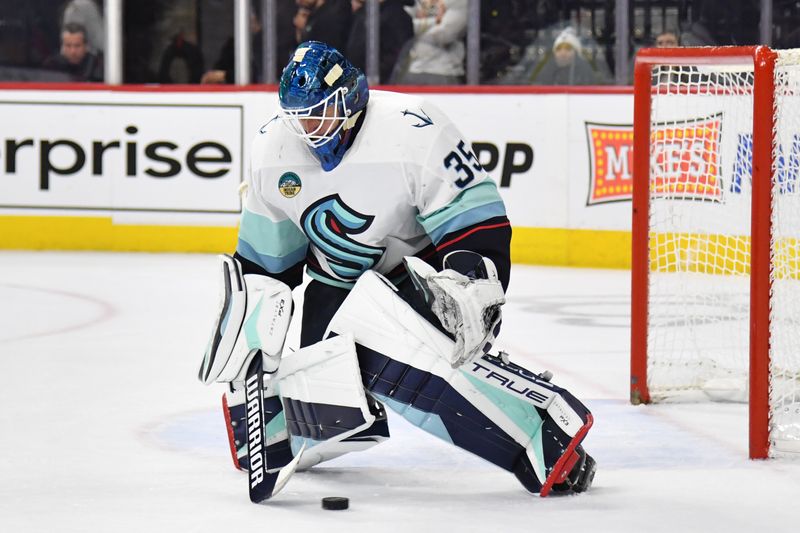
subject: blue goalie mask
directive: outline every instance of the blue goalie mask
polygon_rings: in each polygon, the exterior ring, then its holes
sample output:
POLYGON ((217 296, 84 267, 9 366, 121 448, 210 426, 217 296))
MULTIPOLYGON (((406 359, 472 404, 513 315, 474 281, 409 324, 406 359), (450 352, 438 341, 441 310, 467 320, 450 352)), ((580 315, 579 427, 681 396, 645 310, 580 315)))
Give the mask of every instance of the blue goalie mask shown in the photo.
POLYGON ((329 172, 341 162, 349 145, 359 116, 366 106, 369 96, 366 78, 362 72, 351 64, 338 50, 321 42, 309 41, 299 45, 291 60, 282 73, 279 90, 282 121, 292 132, 303 140, 319 160, 323 169, 329 172))

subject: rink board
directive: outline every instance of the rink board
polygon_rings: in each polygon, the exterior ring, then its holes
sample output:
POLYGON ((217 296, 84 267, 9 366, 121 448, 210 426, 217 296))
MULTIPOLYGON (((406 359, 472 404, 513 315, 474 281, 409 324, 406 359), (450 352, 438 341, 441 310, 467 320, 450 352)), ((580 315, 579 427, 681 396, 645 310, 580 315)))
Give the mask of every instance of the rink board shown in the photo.
MULTIPOLYGON (((275 114, 277 97, 273 87, 255 86, 209 90, 194 86, 159 88, 128 86, 111 89, 101 86, 0 84, 0 109, 5 120, 0 123, 0 249, 30 249, 203 252, 231 251, 235 245, 240 201, 238 189, 247 172, 251 140, 256 131, 275 114)), ((477 157, 500 187, 514 230, 511 258, 519 263, 629 268, 632 120, 632 95, 629 88, 525 88, 425 89, 425 98, 448 114, 472 143, 477 157)))

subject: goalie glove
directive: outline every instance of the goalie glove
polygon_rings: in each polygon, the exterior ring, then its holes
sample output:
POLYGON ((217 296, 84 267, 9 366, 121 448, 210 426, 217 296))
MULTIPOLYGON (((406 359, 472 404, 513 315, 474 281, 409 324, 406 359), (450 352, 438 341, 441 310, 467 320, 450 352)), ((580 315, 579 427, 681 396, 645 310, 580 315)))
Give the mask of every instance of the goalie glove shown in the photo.
POLYGON ((455 337, 454 350, 448 361, 453 369, 472 361, 490 350, 500 329, 501 317, 501 307, 505 302, 505 296, 494 263, 489 259, 471 251, 457 250, 444 257, 444 269, 439 272, 417 257, 404 257, 405 266, 417 290, 422 293, 426 303, 440 321, 443 327, 455 337))
POLYGON ((234 382, 243 381, 247 368, 254 357, 260 354, 263 358, 263 367, 265 372, 271 373, 277 370, 290 321, 292 308, 292 290, 285 284, 271 277, 253 274, 242 275, 241 266, 236 259, 225 254, 221 258, 222 274, 222 305, 214 326, 198 375, 199 380, 205 384, 216 382, 234 382))

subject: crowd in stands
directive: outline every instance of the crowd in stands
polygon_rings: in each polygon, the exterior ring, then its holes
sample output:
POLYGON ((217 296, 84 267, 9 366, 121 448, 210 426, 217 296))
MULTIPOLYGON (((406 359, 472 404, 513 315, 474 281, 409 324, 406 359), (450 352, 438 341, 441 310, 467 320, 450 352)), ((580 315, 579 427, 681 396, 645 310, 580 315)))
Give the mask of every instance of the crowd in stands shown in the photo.
POLYGON ((91 47, 86 27, 76 22, 68 22, 63 25, 61 36, 61 44, 59 53, 45 59, 43 66, 48 69, 67 74, 72 81, 80 81, 103 82, 103 64, 100 56, 102 52, 91 47))
MULTIPOLYGON (((469 0, 379 0, 379 43, 378 62, 380 83, 406 85, 452 85, 465 83, 466 61, 466 41, 469 0)), ((542 33, 548 36, 553 52, 538 56, 527 64, 520 57, 526 43, 521 27, 526 0, 481 0, 481 83, 541 84, 586 84, 610 83, 611 76, 582 45, 578 33, 570 27, 557 26, 555 31, 542 33), (506 67, 518 64, 516 73, 506 67), (524 72, 519 76, 520 65, 524 72)), ((298 43, 309 40, 324 41, 340 49, 359 68, 365 69, 367 32, 365 0, 277 0, 278 78, 283 62, 298 43)), ((231 38, 223 47, 215 63, 202 77, 202 83, 231 83, 233 79, 233 42, 231 38)), ((251 80, 263 79, 260 72, 262 51, 260 22, 254 20, 250 27, 253 37, 253 64, 251 68, 251 80)), ((258 18, 258 6, 256 2, 253 12, 254 19, 258 18)))
MULTIPOLYGON (((452 84, 464 82, 465 39, 466 33, 468 0, 380 0, 379 17, 379 75, 383 83, 423 84, 452 84)), ((364 0, 278 0, 278 63, 282 65, 292 49, 301 42, 312 40, 325 42, 341 50, 353 64, 362 69, 366 68, 366 9, 364 0)), ((223 83, 232 81, 233 50, 231 41, 226 44, 213 68, 202 77, 205 83, 223 83)), ((253 45, 255 62, 252 68, 252 78, 258 80, 260 76, 261 43, 254 39, 253 45)), ((254 22, 251 26, 252 35, 260 35, 260 24, 254 22)), ((253 18, 258 19, 257 7, 253 12, 253 18)))
MULTIPOLYGON (((545 30, 536 30, 534 39, 524 27, 526 0, 481 0, 480 83, 562 85, 587 85, 613 82, 607 62, 597 54, 599 47, 590 34, 557 20, 545 30)), ((465 84, 467 32, 469 0, 379 0, 379 79, 382 84, 419 85, 465 84)), ((340 49, 357 66, 365 70, 367 33, 365 0, 276 0, 277 64, 273 79, 278 78, 283 65, 298 43, 308 40, 324 41, 340 49)), ((59 37, 44 36, 38 44, 39 52, 28 57, 28 64, 43 71, 38 79, 103 82, 104 27, 101 0, 64 0, 60 5, 56 33, 59 37)), ((133 76, 126 76, 127 82, 194 83, 234 83, 234 41, 231 31, 216 52, 201 48, 196 35, 172 28, 164 31, 144 49, 126 41, 124 62, 145 62, 149 56, 157 57, 154 68, 130 65, 133 76)), ((252 2, 250 29, 252 50, 250 80, 260 82, 267 78, 262 71, 264 32, 260 15, 261 0, 252 2)), ((0 79, 14 79, 14 69, 5 68, 4 50, 0 41, 0 79)), ((163 27, 172 22, 163 22, 165 6, 151 18, 161 17, 163 27)), ((28 0, 32 6, 45 0, 28 0)), ((675 32, 671 35, 677 46, 678 36, 675 32)), ((140 2, 141 9, 147 9, 146 2, 140 2)), ((162 0, 150 0, 151 5, 156 4, 162 0)), ((4 14, 0 8, 0 24, 4 14)))
POLYGON ((64 0, 57 2, 50 0, 27 0, 23 2, 0 2, 0 80, 25 81, 76 81, 103 82, 103 51, 105 39, 102 14, 97 0, 64 0), (54 4, 58 8, 53 12, 54 4))

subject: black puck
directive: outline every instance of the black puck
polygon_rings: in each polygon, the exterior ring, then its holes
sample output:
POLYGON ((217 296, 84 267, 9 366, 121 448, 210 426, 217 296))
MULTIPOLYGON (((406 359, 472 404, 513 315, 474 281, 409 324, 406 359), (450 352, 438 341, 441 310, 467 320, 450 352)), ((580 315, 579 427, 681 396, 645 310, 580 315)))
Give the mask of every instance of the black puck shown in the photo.
POLYGON ((345 510, 349 508, 349 499, 345 497, 323 497, 322 500, 322 508, 326 510, 345 510))

